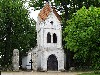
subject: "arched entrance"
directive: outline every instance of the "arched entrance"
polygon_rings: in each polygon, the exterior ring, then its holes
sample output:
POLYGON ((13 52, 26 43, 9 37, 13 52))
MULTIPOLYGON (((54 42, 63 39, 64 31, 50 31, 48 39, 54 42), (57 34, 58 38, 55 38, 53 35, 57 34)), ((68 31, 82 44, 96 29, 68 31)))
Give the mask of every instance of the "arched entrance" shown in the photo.
POLYGON ((56 56, 52 54, 52 55, 49 56, 47 62, 47 70, 53 71, 57 71, 58 69, 58 62, 56 56))

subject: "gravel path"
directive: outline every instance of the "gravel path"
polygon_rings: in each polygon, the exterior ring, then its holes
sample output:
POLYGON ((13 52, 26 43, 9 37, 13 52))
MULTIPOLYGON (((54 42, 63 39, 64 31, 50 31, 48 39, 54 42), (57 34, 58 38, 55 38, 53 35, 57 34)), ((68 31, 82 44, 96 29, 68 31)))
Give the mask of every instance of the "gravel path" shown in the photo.
POLYGON ((79 72, 1 72, 1 75, 74 75, 81 74, 79 72))

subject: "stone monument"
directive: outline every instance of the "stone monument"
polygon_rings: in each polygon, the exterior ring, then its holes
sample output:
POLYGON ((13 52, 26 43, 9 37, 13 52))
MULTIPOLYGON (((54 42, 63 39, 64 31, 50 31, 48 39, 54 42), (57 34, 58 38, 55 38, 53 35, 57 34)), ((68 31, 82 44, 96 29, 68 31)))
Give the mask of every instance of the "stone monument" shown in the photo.
POLYGON ((13 67, 13 71, 19 71, 19 50, 18 49, 14 49, 13 52, 13 57, 12 61, 13 67))

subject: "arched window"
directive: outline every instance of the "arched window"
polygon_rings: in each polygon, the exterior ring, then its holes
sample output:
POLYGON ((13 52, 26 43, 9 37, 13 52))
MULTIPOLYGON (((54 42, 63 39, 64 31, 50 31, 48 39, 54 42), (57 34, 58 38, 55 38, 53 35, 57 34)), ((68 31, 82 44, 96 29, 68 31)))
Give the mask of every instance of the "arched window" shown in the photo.
POLYGON ((48 32, 47 37, 47 43, 51 43, 51 37, 50 32, 48 32))
POLYGON ((57 37, 55 33, 53 35, 53 43, 57 43, 57 37))

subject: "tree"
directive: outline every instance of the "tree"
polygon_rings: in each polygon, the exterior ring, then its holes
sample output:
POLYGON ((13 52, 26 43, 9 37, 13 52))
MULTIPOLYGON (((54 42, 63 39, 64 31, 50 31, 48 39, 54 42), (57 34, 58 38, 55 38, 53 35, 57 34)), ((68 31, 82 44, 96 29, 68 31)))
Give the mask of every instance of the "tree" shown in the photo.
POLYGON ((64 16, 65 14, 64 18, 67 20, 71 18, 73 13, 74 13, 81 8, 83 7, 81 6, 86 6, 86 8, 88 8, 92 5, 98 7, 100 7, 100 0, 30 0, 30 6, 31 6, 35 7, 36 11, 37 9, 41 9, 44 5, 45 2, 51 2, 51 5, 57 9, 59 11, 61 12, 59 13, 65 13, 64 16))
POLYGON ((75 60, 79 63, 78 64, 80 63, 81 66, 84 66, 84 64, 87 65, 92 66, 98 69, 100 69, 100 8, 97 8, 92 6, 90 7, 88 8, 90 9, 86 9, 86 7, 81 7, 83 8, 79 10, 74 14, 73 15, 72 19, 68 20, 67 23, 68 27, 67 25, 64 31, 64 33, 66 37, 64 37, 65 43, 66 41, 65 47, 66 47, 72 51, 75 52, 74 59, 77 59, 75 60))
POLYGON ((0 61, 2 62, 0 62, 2 66, 7 67, 11 64, 12 60, 11 61, 12 57, 12 54, 14 49, 16 49, 16 48, 20 50, 20 56, 22 56, 30 49, 35 46, 36 42, 36 36, 35 25, 35 21, 29 18, 29 14, 27 9, 25 9, 24 5, 23 7, 23 2, 20 0, 0 0, 0 53, 1 59, 0 61))

